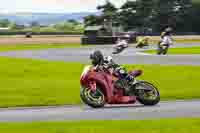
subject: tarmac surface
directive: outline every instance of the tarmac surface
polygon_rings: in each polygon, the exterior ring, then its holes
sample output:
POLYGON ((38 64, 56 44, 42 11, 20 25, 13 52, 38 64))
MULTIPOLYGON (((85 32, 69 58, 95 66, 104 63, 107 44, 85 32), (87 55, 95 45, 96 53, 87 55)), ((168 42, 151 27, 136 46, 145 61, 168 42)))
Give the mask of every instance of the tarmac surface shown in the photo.
MULTIPOLYGON (((41 50, 30 50, 18 51, 2 52, 1 51, 0 56, 4 56, 22 58, 42 59, 56 61, 77 62, 86 63, 90 63, 89 56, 93 51, 97 50, 101 50, 104 54, 105 55, 111 55, 113 56, 114 61, 120 64, 153 64, 174 65, 200 65, 200 55, 161 55, 163 56, 157 55, 146 54, 142 52, 148 49, 137 49, 133 47, 130 47, 126 49, 121 53, 117 55, 113 55, 112 54, 113 48, 114 47, 105 45, 105 46, 90 47, 78 48, 70 48, 54 49, 56 48, 41 50)), ((199 44, 179 44, 174 46, 172 47, 183 47, 200 46, 199 44)), ((154 49, 156 47, 150 47, 150 49, 154 49)))
POLYGON ((160 102, 158 105, 150 107, 151 106, 144 106, 139 104, 131 105, 123 105, 113 106, 107 105, 106 107, 99 109, 95 109, 85 106, 68 106, 46 107, 26 108, 0 109, 0 122, 21 122, 44 121, 62 121, 66 120, 69 121, 92 120, 137 120, 150 119, 171 118, 178 117, 182 118, 193 117, 200 117, 200 101, 171 101, 169 102, 160 102))

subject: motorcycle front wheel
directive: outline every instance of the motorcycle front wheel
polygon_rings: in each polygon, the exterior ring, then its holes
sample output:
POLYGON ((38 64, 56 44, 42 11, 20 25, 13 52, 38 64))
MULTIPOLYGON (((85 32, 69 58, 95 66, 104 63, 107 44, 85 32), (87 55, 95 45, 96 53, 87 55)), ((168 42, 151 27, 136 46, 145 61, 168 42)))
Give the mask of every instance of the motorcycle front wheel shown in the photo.
POLYGON ((92 90, 88 88, 82 87, 81 86, 81 90, 80 95, 81 99, 83 102, 91 107, 95 108, 99 108, 104 106, 106 101, 105 98, 105 96, 101 90, 97 87, 96 91, 94 92, 92 92, 92 90))
POLYGON ((148 82, 144 81, 137 83, 135 87, 136 87, 136 93, 137 99, 140 103, 148 106, 152 106, 158 104, 160 100, 160 94, 157 88, 152 84, 148 82))

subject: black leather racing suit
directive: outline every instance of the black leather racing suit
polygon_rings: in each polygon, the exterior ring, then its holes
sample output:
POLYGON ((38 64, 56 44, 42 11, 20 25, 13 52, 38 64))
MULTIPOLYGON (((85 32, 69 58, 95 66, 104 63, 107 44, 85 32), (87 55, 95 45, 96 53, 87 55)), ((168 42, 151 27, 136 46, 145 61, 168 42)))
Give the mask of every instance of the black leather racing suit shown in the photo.
POLYGON ((128 74, 127 70, 122 66, 121 66, 118 64, 117 64, 114 62, 113 61, 109 62, 103 61, 102 66, 104 68, 108 70, 112 71, 113 74, 117 76, 121 79, 125 79, 129 81, 130 81, 134 78, 132 76, 128 74))

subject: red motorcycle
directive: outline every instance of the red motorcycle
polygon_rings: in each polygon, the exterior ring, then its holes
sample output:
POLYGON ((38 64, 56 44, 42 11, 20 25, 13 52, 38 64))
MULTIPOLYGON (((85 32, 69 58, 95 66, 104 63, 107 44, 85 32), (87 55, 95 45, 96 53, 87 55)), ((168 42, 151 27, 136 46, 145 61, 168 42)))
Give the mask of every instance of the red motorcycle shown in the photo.
POLYGON ((125 79, 119 79, 118 76, 110 73, 106 70, 99 69, 92 66, 86 66, 83 71, 81 75, 80 84, 81 82, 81 90, 80 95, 83 102, 88 105, 94 108, 98 108, 102 107, 106 104, 133 104, 137 101, 141 103, 142 104, 150 106, 155 105, 160 101, 160 95, 158 89, 152 84, 146 81, 143 81, 135 79, 137 77, 141 75, 142 71, 140 70, 132 71, 128 74, 130 74, 134 77, 134 81, 130 82, 129 82, 125 79))

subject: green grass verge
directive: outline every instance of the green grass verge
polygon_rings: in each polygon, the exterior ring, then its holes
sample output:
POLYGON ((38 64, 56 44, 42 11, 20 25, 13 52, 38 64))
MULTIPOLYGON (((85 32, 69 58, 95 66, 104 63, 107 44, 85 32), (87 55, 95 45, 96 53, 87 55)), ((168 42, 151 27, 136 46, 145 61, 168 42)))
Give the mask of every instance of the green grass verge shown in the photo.
MULTIPOLYGON (((173 36, 174 42, 175 43, 181 44, 184 43, 199 43, 200 42, 200 38, 197 36, 173 36)), ((151 44, 158 44, 158 43, 160 40, 160 36, 151 36, 149 42, 151 44)), ((142 38, 145 36, 139 36, 138 39, 142 37, 142 38)))
MULTIPOLYGON (((179 43, 177 44, 185 43, 199 43, 200 41, 200 39, 177 39, 173 41, 175 42, 173 43, 179 43)), ((149 43, 152 44, 158 44, 158 43, 160 39, 152 39, 152 41, 151 39, 149 43)), ((190 44, 188 44, 188 45, 189 45, 190 44)))
MULTIPOLYGON (((82 71, 84 65, 77 63, 54 62, 46 61, 42 61, 27 59, 17 59, 0 57, 0 63, 1 61, 0 70, 0 107, 31 106, 55 105, 72 104, 80 104, 79 91, 79 78, 82 71)), ((170 66, 148 65, 126 65, 130 69, 143 69, 145 74, 141 78, 141 79, 147 80, 153 83, 160 88, 162 100, 187 99, 200 98, 199 80, 200 70, 200 66, 170 66)))
POLYGON ((153 120, 121 121, 92 121, 70 122, 46 122, 24 123, 0 123, 0 129, 2 133, 103 133, 107 132, 122 133, 171 133, 199 133, 200 127, 200 120, 199 118, 193 119, 188 119, 190 118, 186 119, 171 119, 153 120))
MULTIPOLYGON (((190 47, 186 48, 170 48, 168 52, 168 54, 200 54, 200 47, 190 47)), ((155 54, 158 52, 155 50, 149 50, 144 52, 148 53, 155 54)))
POLYGON ((41 49, 56 48, 70 48, 85 47, 80 44, 22 44, 24 45, 20 44, 18 45, 0 45, 0 51, 6 51, 21 50, 36 50, 41 49))
POLYGON ((175 39, 175 41, 174 39, 175 43, 199 43, 200 41, 200 39, 175 39))

